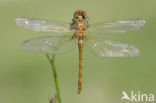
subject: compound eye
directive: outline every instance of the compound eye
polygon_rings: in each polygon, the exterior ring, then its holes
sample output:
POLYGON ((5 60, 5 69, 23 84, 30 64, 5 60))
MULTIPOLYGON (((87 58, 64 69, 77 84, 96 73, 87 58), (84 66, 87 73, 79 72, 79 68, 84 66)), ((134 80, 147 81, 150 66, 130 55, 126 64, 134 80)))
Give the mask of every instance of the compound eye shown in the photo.
POLYGON ((76 18, 79 16, 76 14, 73 16, 76 18))
POLYGON ((84 10, 81 12, 84 18, 87 18, 87 14, 85 10, 84 10))
POLYGON ((79 15, 79 10, 77 10, 76 12, 75 10, 74 16, 76 19, 79 15))

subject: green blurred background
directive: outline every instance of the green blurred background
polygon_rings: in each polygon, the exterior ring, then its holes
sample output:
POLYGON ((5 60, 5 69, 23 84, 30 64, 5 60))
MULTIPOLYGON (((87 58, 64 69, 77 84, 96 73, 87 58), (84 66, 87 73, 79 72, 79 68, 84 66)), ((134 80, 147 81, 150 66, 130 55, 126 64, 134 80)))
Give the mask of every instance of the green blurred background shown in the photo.
POLYGON ((142 54, 141 56, 134 58, 100 58, 91 54, 85 50, 84 53, 83 85, 83 90, 81 95, 77 95, 78 65, 78 50, 76 50, 64 55, 58 55, 56 58, 56 65, 58 73, 61 93, 63 103, 121 103, 122 91, 125 90, 128 94, 132 91, 136 92, 140 91, 142 93, 152 93, 156 95, 156 22, 156 0, 65 0, 21 0, 0 0, 0 103, 48 103, 50 98, 56 94, 53 80, 53 76, 51 71, 49 62, 43 53, 31 53, 19 50, 19 47, 22 42, 33 37, 47 36, 48 34, 34 32, 25 30, 16 26, 14 23, 14 19, 18 17, 40 18, 43 19, 53 20, 70 22, 73 16, 74 11, 78 9, 83 9, 87 10, 90 20, 90 24, 97 22, 118 20, 131 19, 138 19, 138 18, 146 20, 147 24, 145 27, 137 31, 120 34, 105 35, 105 38, 129 43, 139 48, 142 54))

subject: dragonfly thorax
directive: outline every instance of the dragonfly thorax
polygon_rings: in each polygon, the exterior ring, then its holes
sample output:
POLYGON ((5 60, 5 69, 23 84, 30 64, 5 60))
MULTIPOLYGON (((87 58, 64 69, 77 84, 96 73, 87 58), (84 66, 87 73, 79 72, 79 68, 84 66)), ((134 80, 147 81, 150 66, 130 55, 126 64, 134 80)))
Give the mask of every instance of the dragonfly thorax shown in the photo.
POLYGON ((81 38, 85 37, 86 34, 85 33, 87 26, 87 20, 88 20, 87 16, 86 11, 82 10, 77 10, 74 14, 74 18, 72 20, 73 22, 71 24, 71 28, 74 29, 75 29, 75 35, 77 38, 81 38))

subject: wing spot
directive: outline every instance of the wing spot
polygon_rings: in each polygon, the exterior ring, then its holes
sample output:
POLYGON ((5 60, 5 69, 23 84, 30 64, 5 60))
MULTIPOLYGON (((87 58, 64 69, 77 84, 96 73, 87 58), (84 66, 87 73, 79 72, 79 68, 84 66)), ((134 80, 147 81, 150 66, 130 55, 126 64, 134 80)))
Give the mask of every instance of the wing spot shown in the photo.
POLYGON ((26 25, 30 23, 29 22, 27 19, 25 22, 26 25))
POLYGON ((94 46, 95 47, 98 45, 95 43, 94 46))

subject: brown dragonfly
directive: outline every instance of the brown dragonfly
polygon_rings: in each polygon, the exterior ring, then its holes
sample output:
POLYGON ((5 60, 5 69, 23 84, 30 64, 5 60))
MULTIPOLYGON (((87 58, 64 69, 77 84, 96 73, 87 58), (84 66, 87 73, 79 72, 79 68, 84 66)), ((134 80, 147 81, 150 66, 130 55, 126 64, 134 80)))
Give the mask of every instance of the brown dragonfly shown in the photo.
POLYGON ((63 54, 69 52, 75 48, 76 46, 76 42, 78 42, 79 56, 79 72, 78 89, 78 93, 80 94, 82 87, 82 80, 83 50, 84 46, 86 47, 89 52, 97 56, 102 57, 134 57, 140 55, 140 54, 139 50, 135 47, 129 44, 121 42, 108 40, 104 39, 93 34, 105 35, 106 34, 121 33, 125 33, 125 32, 137 30, 143 27, 145 27, 144 26, 146 22, 143 20, 122 20, 104 23, 103 22, 89 25, 88 22, 88 18, 87 14, 85 10, 77 10, 74 14, 74 16, 72 20, 72 23, 66 23, 53 21, 49 21, 40 19, 18 18, 15 21, 16 24, 21 27, 25 29, 30 30, 37 32, 42 32, 54 34, 62 34, 62 35, 42 37, 31 39, 24 42, 21 46, 22 49, 26 51, 35 52, 43 52, 47 54, 63 54))

